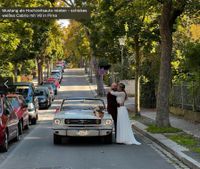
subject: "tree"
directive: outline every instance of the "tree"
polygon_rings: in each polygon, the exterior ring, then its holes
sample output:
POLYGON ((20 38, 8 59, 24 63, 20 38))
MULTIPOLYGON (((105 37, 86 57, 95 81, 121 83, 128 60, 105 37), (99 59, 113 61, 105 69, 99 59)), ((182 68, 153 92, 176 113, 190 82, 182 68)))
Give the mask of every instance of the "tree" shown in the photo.
POLYGON ((157 109, 156 124, 159 126, 170 126, 169 117, 169 98, 171 79, 171 68, 172 52, 173 42, 172 38, 172 34, 174 30, 174 24, 176 23, 176 19, 184 12, 185 7, 187 3, 187 0, 175 0, 177 1, 169 0, 166 0, 162 1, 158 1, 162 3, 162 8, 160 22, 160 26, 161 46, 161 51, 160 70, 159 81, 157 99, 157 109))

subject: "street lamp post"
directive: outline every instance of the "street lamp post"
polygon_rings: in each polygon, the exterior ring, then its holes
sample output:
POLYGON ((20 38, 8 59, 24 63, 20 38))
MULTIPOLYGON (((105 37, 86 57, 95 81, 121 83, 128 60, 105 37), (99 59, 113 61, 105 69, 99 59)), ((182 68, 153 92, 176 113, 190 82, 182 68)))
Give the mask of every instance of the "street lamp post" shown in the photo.
POLYGON ((123 52, 125 44, 125 39, 126 41, 125 37, 122 37, 118 39, 119 41, 119 43, 121 47, 121 80, 123 80, 123 75, 124 61, 124 56, 123 52))

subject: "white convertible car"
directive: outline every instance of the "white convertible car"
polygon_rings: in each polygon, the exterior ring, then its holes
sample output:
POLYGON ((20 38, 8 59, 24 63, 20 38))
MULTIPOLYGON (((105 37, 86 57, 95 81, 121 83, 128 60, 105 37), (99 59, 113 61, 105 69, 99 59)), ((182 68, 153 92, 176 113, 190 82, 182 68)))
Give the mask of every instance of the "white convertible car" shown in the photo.
POLYGON ((76 98, 72 97, 71 98, 67 98, 63 100, 61 105, 56 111, 55 118, 54 116, 53 123, 54 144, 60 144, 62 140, 62 137, 89 137, 94 136, 94 137, 98 136, 103 137, 105 142, 108 143, 112 143, 112 133, 114 125, 113 124, 113 120, 111 115, 107 113, 104 102, 103 100, 94 98, 86 98, 80 97, 76 98))

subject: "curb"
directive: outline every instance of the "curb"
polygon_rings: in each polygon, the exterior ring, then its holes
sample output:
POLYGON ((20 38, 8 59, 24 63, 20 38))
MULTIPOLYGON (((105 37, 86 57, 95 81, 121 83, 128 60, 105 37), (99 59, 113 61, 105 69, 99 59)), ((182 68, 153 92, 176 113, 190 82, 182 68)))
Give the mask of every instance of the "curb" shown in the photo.
MULTIPOLYGON (((137 123, 140 125, 146 126, 141 123, 137 121, 133 121, 132 125, 134 129, 138 131, 140 133, 148 138, 163 148, 167 151, 174 155, 174 156, 182 162, 189 167, 193 169, 200 169, 200 163, 188 156, 181 151, 177 151, 165 143, 161 141, 163 140, 160 139, 159 141, 156 137, 156 134, 152 134, 146 131, 145 131, 144 127, 142 130, 142 128, 137 126, 137 124, 135 126, 135 123, 137 123)), ((161 134, 160 134, 160 135, 164 136, 161 134)), ((157 135, 158 137, 158 134, 157 135)))

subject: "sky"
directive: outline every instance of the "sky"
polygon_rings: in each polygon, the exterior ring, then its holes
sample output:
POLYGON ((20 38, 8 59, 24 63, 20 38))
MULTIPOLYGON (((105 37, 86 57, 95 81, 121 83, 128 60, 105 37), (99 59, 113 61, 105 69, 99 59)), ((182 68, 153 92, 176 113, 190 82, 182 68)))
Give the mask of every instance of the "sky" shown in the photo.
POLYGON ((61 27, 68 27, 69 23, 69 20, 67 19, 61 19, 57 21, 63 26, 61 27))

